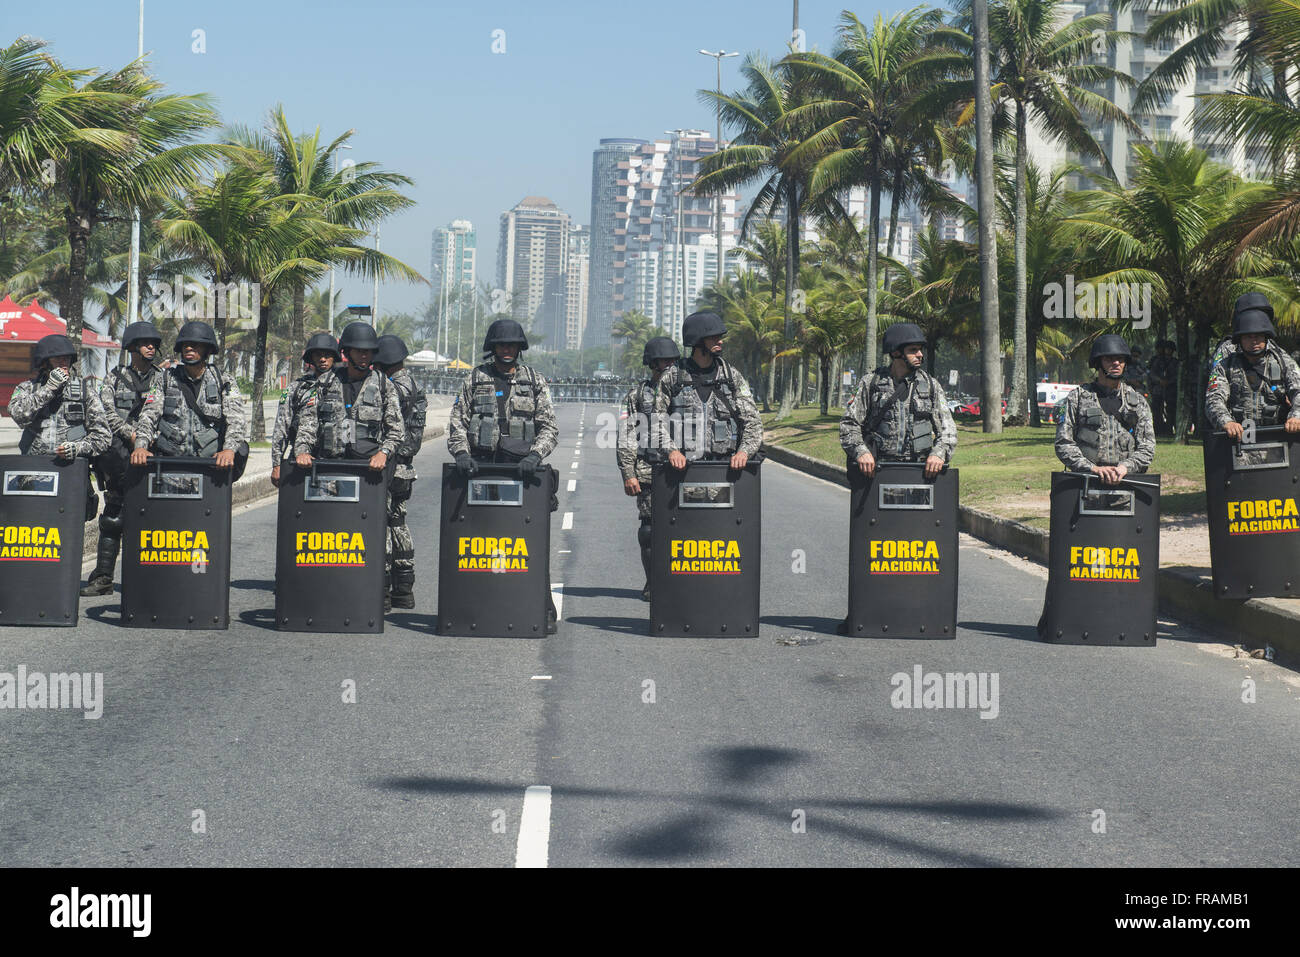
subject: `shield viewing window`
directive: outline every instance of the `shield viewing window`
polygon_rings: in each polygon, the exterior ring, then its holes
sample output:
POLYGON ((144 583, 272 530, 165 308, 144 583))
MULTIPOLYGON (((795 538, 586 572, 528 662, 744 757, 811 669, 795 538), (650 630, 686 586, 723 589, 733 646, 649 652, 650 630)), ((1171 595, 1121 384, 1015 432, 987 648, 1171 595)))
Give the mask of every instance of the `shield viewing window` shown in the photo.
POLYGON ((203 475, 198 473, 152 472, 148 478, 147 497, 151 499, 203 499, 203 475))
POLYGON ((718 483, 684 482, 679 485, 679 508, 733 508, 732 484, 725 482, 718 483))
POLYGON ((1103 489, 1085 485, 1084 489, 1080 492, 1079 515, 1111 516, 1111 517, 1135 515, 1134 491, 1125 489, 1103 489))
POLYGON ((879 491, 879 507, 883 510, 934 510, 933 485, 899 485, 881 484, 879 491))
POLYGON ((36 496, 55 497, 58 493, 58 473, 49 471, 5 471, 3 493, 7 495, 36 496))
POLYGON ((1249 445, 1240 442, 1232 447, 1232 469, 1236 471, 1282 468, 1289 468, 1289 443, 1264 443, 1249 445))
POLYGON ((360 497, 361 478, 353 475, 331 475, 321 474, 304 482, 304 500, 319 502, 358 502, 360 497))
POLYGON ((500 478, 476 478, 469 481, 468 498, 468 505, 491 506, 523 506, 523 483, 519 480, 500 478))

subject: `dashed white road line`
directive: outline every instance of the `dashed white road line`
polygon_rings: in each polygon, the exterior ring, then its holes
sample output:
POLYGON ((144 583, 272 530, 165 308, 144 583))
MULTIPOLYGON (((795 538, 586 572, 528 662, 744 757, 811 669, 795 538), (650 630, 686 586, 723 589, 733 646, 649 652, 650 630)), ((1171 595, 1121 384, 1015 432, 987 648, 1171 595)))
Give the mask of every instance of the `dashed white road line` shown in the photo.
POLYGON ((574 453, 575 456, 581 454, 581 449, 579 448, 575 448, 574 453))
POLYGON ((552 680, 552 675, 535 675, 531 676, 531 680, 552 680))
POLYGON ((546 868, 548 864, 551 799, 551 788, 547 786, 530 786, 525 790, 516 855, 516 868, 546 868))
POLYGON ((565 512, 562 519, 562 530, 568 530, 573 528, 573 513, 571 512, 565 512))
POLYGON ((570 470, 575 470, 578 468, 578 464, 575 460, 575 462, 572 462, 570 466, 570 470))
POLYGON ((561 549, 556 553, 561 554, 567 554, 571 553, 572 550, 568 549, 561 549))
POLYGON ((576 479, 571 479, 568 481, 567 490, 569 492, 574 492, 576 489, 576 479))

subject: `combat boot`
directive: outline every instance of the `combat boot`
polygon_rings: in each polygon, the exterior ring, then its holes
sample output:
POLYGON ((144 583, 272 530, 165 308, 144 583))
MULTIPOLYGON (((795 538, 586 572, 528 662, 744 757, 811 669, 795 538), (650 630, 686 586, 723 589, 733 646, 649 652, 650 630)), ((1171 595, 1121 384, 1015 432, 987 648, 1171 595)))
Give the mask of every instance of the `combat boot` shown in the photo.
POLYGON ((84 597, 99 596, 112 594, 114 582, 113 578, 119 551, 120 539, 101 534, 98 545, 97 564, 86 585, 81 588, 80 595, 84 597))
POLYGON ((383 609, 385 614, 392 610, 393 606, 391 591, 392 585, 392 574, 387 571, 384 576, 383 587, 383 609))
POLYGON ((415 575, 413 569, 394 569, 391 576, 392 586, 390 594, 391 598, 391 608, 411 609, 415 607, 413 588, 415 575))

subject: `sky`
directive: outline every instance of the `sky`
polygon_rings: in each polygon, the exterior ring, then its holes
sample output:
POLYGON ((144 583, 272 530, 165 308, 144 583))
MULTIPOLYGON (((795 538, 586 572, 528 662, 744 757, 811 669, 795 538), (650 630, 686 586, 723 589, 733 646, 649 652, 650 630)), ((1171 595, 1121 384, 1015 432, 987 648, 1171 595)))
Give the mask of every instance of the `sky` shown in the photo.
MULTIPOLYGON (((210 93, 225 123, 259 126, 278 102, 297 132, 320 127, 325 140, 354 128, 352 160, 371 161, 412 178, 414 207, 383 222, 381 248, 428 275, 432 229, 469 218, 477 230, 480 280, 494 281, 500 215, 527 195, 547 195, 579 224, 590 222, 591 155, 601 137, 663 138, 669 128, 715 129, 714 111, 696 93, 716 83, 716 65, 698 49, 737 51, 743 56, 723 60, 723 90, 740 88, 738 67, 748 53, 782 56, 792 27, 792 0, 658 0, 639 3, 542 0, 453 4, 391 0, 227 0, 217 3, 188 0, 145 0, 144 48, 152 70, 172 93, 210 93)), ((31 5, 8 0, 0 8, 0 43, 24 34, 42 38, 66 67, 116 69, 135 57, 139 0, 49 0, 31 5)), ((801 0, 799 17, 808 48, 831 51, 844 0, 801 0)), ((428 286, 391 281, 380 286, 380 311, 417 311, 428 299, 428 286)), ((908 9, 911 3, 870 0, 849 7, 863 20, 908 9)), ((370 302, 370 282, 338 275, 344 302, 370 302)))

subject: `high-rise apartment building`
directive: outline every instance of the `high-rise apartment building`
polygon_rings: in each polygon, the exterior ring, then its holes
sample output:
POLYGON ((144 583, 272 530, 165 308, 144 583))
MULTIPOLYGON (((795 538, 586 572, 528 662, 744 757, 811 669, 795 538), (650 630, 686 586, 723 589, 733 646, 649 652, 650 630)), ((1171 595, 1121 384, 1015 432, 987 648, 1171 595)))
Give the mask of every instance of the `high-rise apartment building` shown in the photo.
POLYGON ((565 274, 565 327, 562 347, 568 349, 581 348, 588 312, 590 245, 590 227, 574 226, 570 231, 567 267, 565 274))
POLYGON ((510 314, 528 330, 540 349, 550 351, 562 348, 566 333, 565 311, 565 278, 569 249, 570 217, 546 197, 530 196, 501 215, 496 284, 510 295, 510 314))
POLYGON ((446 227, 435 228, 432 239, 431 264, 429 276, 431 283, 431 302, 442 303, 444 294, 448 307, 448 315, 455 319, 460 311, 469 316, 476 280, 476 233, 470 220, 456 219, 446 227))

